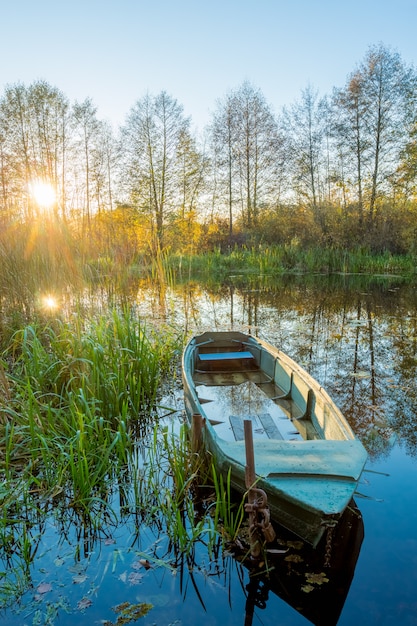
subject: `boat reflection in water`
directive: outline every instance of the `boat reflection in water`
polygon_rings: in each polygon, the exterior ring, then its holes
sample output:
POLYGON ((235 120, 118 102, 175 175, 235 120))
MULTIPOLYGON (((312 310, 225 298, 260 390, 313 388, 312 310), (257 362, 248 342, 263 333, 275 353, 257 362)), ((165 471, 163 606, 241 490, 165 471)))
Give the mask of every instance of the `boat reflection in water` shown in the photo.
MULTIPOLYGON (((249 582, 244 585, 247 596, 245 626, 251 626, 258 609, 267 609, 270 594, 274 593, 315 625, 320 626, 335 626, 339 619, 352 582, 364 535, 363 517, 353 500, 334 529, 328 529, 327 534, 315 549, 289 534, 286 538, 282 531, 277 531, 278 539, 277 546, 288 551, 274 556, 274 549, 267 553, 267 563, 252 564, 246 557, 239 562, 249 571, 249 582)), ((239 560, 239 554, 234 556, 239 560)))

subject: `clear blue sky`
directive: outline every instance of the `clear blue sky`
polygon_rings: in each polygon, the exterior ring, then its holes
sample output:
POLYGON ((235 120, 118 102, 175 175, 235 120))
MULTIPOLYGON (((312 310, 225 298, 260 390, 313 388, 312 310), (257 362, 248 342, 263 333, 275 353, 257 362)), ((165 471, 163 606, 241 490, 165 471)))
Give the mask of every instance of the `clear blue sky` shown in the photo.
POLYGON ((299 99, 303 89, 311 85, 324 95, 345 84, 347 76, 364 58, 371 45, 382 43, 400 54, 405 63, 417 66, 417 0, 350 0, 346 3, 335 0, 20 0, 1 3, 0 13, 2 26, 0 40, 0 94, 6 85, 21 82, 27 85, 38 79, 44 79, 51 85, 60 89, 72 102, 90 97, 98 109, 99 118, 122 124, 132 105, 146 93, 156 94, 164 90, 177 99, 200 130, 208 122, 217 100, 246 80, 259 87, 274 111, 299 99))

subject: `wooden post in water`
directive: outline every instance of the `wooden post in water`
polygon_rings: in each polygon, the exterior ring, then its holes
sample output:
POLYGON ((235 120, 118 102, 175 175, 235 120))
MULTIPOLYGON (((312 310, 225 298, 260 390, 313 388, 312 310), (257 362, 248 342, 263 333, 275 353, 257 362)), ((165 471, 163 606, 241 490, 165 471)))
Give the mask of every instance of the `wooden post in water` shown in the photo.
POLYGON ((257 515, 255 506, 256 502, 256 493, 253 488, 256 480, 254 452, 252 426, 251 420, 244 419, 244 432, 246 456, 245 479, 246 488, 248 489, 248 503, 247 508, 249 515, 249 534, 251 554, 252 558, 259 558, 261 550, 260 542, 256 528, 257 515))
POLYGON ((202 446, 203 440, 203 434, 204 420, 201 414, 193 414, 192 419, 192 433, 191 431, 192 438, 192 452, 198 452, 202 446))

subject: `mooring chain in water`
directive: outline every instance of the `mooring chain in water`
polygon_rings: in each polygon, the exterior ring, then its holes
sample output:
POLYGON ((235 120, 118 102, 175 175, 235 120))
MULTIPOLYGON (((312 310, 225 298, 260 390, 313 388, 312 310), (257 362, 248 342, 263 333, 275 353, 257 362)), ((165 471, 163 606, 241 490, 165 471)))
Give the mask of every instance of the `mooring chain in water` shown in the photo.
POLYGON ((326 534, 325 556, 324 561, 324 567, 330 567, 332 547, 333 531, 337 524, 337 520, 330 522, 326 522, 323 524, 327 527, 326 534))
POLYGON ((261 489, 251 487, 256 497, 253 502, 245 504, 245 511, 250 514, 252 514, 252 518, 253 522, 249 530, 251 535, 254 533, 255 529, 260 528, 267 542, 272 542, 275 538, 275 532, 270 521, 270 512, 268 506, 266 493, 261 489))

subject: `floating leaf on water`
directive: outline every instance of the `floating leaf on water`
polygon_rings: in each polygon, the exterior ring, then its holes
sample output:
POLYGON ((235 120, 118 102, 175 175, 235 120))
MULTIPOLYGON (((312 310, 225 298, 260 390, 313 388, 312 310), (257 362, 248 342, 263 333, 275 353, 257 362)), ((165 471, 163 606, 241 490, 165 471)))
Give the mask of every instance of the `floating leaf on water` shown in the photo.
POLYGON ((311 585, 308 584, 306 585, 301 586, 301 590, 306 593, 309 593, 314 590, 314 587, 311 585))
POLYGON ((298 563, 303 562, 303 558, 299 555, 297 554, 293 554, 285 557, 285 561, 290 562, 298 563))
POLYGON ((116 540, 112 538, 109 537, 104 540, 104 545, 111 545, 116 543, 116 540))
POLYGON ((37 588, 37 592, 40 594, 44 594, 52 590, 52 585, 49 583, 41 583, 37 588))
POLYGON ((306 581, 311 584, 321 585, 325 583, 329 582, 329 580, 325 573, 321 572, 322 573, 305 573, 306 581))
POLYGON ((87 597, 83 597, 77 604, 77 609, 79 610, 83 610, 90 607, 92 605, 92 601, 88 598, 87 597))
POLYGON ((358 371, 356 372, 350 372, 349 376, 350 375, 352 377, 364 379, 365 378, 370 378, 371 374, 369 372, 365 371, 358 371))
POLYGON ((138 572, 131 572, 128 577, 128 582, 132 585, 136 585, 141 583, 143 578, 143 574, 141 574, 138 572))
POLYGON ((87 575, 85 574, 77 574, 79 575, 75 575, 72 580, 74 584, 80 584, 86 581, 87 579, 87 575))
POLYGON ((61 557, 57 557, 54 561, 54 565, 57 567, 61 567, 65 562, 61 557))
POLYGON ((68 567, 68 571, 77 575, 80 574, 84 573, 85 569, 85 567, 83 564, 79 563, 68 567))
POLYGON ((140 603, 134 605, 126 602, 120 604, 113 608, 114 613, 119 613, 119 617, 117 621, 118 624, 125 624, 129 621, 135 621, 144 616, 153 608, 153 604, 144 603, 140 603))

